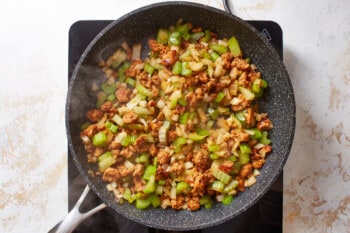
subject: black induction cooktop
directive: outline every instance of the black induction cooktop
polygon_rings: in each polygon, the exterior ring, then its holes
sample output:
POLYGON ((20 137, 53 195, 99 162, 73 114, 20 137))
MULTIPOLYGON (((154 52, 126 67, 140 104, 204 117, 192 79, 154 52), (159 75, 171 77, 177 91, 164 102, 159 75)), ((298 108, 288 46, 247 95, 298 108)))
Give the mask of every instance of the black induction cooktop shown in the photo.
MULTIPOLYGON (((249 233, 282 232, 282 174, 272 188, 266 193, 262 199, 247 211, 233 219, 217 226, 195 231, 189 231, 189 233, 212 233, 216 232, 225 233, 249 233)), ((158 233, 169 232, 163 230, 155 229, 144 226, 129 220, 107 207, 89 218, 79 225, 74 232, 77 233, 158 233)), ((106 26, 113 21, 110 20, 84 20, 76 22, 72 25, 69 31, 68 71, 68 80, 69 80, 76 64, 87 46, 98 33, 106 26)), ((82 192, 86 184, 76 167, 70 153, 68 153, 68 210, 71 210, 82 192)), ((270 41, 282 58, 283 56, 283 41, 281 28, 276 22, 270 21, 246 21, 260 31, 265 38, 270 41)), ((90 192, 81 207, 81 212, 85 212, 101 203, 101 200, 92 192, 90 192)))

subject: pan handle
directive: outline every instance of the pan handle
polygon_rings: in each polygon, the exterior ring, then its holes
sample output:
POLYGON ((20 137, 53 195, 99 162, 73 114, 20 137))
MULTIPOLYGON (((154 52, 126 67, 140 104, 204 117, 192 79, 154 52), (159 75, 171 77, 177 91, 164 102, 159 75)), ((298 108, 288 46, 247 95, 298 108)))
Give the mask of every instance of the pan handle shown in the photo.
POLYGON ((231 0, 222 0, 224 7, 225 11, 231 14, 233 14, 231 2, 231 0))
POLYGON ((107 205, 103 203, 99 205, 85 213, 80 213, 79 209, 86 196, 90 190, 90 186, 86 185, 84 190, 79 199, 73 208, 64 219, 51 229, 48 233, 70 233, 82 222, 87 218, 91 216, 97 212, 105 208, 107 205))

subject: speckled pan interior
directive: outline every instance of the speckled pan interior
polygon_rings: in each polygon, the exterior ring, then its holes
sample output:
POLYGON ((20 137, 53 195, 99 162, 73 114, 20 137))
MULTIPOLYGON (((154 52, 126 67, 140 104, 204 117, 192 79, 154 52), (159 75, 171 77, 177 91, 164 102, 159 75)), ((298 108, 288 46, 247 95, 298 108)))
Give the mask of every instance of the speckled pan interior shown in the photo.
POLYGON ((85 51, 74 70, 67 97, 66 112, 66 123, 69 147, 74 160, 79 170, 95 193, 108 205, 120 214, 136 222, 155 228, 175 231, 200 229, 216 225, 231 219, 245 211, 255 203, 265 194, 281 172, 290 152, 295 130, 295 101, 292 86, 286 69, 273 47, 250 25, 244 21, 221 10, 206 6, 193 3, 178 2, 166 2, 147 6, 134 11, 113 22, 97 35, 85 51), (191 22, 196 26, 207 28, 218 33, 220 37, 227 37, 234 35, 238 38, 245 57, 250 57, 269 84, 269 87, 260 103, 262 111, 267 111, 273 122, 274 126, 270 134, 273 144, 273 152, 268 156, 267 161, 261 170, 261 174, 257 179, 257 183, 242 193, 236 196, 232 204, 228 205, 215 204, 212 209, 203 209, 193 212, 184 210, 178 211, 170 209, 162 209, 138 210, 134 206, 127 204, 120 205, 114 202, 113 194, 107 191, 100 177, 92 177, 87 173, 93 166, 87 163, 84 149, 79 137, 80 125, 86 121, 84 113, 95 105, 95 97, 91 91, 91 81, 102 75, 97 63, 101 57, 107 57, 124 39, 130 43, 143 42, 143 55, 147 50, 147 39, 154 36, 158 28, 173 25, 179 18, 191 22))

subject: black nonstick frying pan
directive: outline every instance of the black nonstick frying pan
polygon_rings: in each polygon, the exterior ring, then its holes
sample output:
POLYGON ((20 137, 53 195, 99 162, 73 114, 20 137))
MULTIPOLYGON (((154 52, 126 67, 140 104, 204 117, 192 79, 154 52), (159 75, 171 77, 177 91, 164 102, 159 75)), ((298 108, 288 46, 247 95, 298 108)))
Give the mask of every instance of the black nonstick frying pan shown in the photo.
POLYGON ((293 89, 287 71, 278 54, 266 39, 261 36, 259 32, 246 22, 230 14, 218 9, 203 5, 193 3, 176 1, 154 4, 140 8, 114 21, 99 33, 86 49, 79 61, 73 73, 68 92, 66 107, 66 123, 69 147, 75 163, 91 189, 100 197, 103 202, 120 214, 134 221, 154 228, 177 231, 200 229, 216 225, 229 220, 244 212, 254 204, 266 193, 277 178, 286 162, 292 145, 295 127, 295 103, 293 89), (270 137, 273 143, 273 150, 260 172, 256 184, 237 195, 231 205, 214 204, 210 210, 204 208, 193 212, 185 210, 161 209, 140 210, 129 204, 121 205, 115 202, 113 193, 107 191, 106 184, 99 176, 93 177, 88 173, 91 169, 95 170, 94 165, 87 162, 85 149, 80 139, 80 126, 86 121, 85 112, 95 106, 96 98, 91 90, 91 83, 102 75, 101 70, 97 65, 99 60, 112 52, 122 41, 126 41, 130 44, 143 43, 143 56, 148 52, 147 40, 155 35, 158 28, 171 26, 180 18, 194 25, 209 29, 219 34, 220 37, 229 37, 234 35, 239 41, 245 57, 249 57, 269 83, 269 87, 260 101, 261 111, 268 112, 274 126, 270 133, 270 137))

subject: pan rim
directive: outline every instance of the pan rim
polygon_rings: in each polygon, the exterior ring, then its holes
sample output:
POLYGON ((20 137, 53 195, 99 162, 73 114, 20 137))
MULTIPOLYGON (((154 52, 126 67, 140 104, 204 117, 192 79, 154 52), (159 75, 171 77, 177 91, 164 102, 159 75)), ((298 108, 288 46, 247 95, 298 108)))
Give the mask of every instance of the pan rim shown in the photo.
MULTIPOLYGON (((66 105, 66 126, 68 134, 68 138, 72 137, 69 132, 70 127, 69 116, 70 107, 68 103, 70 98, 74 82, 79 72, 79 68, 94 45, 112 28, 123 20, 135 14, 152 8, 172 5, 177 6, 187 6, 204 8, 210 11, 225 15, 245 25, 246 27, 255 32, 256 35, 259 36, 264 43, 270 43, 265 38, 261 36, 255 28, 243 20, 235 16, 216 8, 201 4, 189 2, 175 1, 169 1, 171 2, 166 2, 151 4, 137 9, 128 13, 106 26, 90 43, 79 60, 72 74, 72 77, 69 86, 66 105)), ((250 205, 245 206, 238 211, 232 216, 227 216, 221 219, 199 225, 194 225, 190 229, 187 225, 186 227, 178 226, 174 227, 170 226, 160 226, 146 220, 140 221, 139 219, 135 219, 133 216, 121 213, 119 209, 114 208, 109 202, 105 202, 108 205, 120 214, 132 220, 148 226, 166 230, 191 230, 200 229, 216 225, 233 218, 244 212, 258 201, 260 198, 257 197, 250 202, 250 205)), ((97 195, 103 200, 104 200, 99 191, 88 176, 86 171, 82 167, 75 155, 75 150, 71 139, 69 141, 69 148, 72 152, 74 154, 73 159, 81 174, 85 174, 84 179, 97 195)), ((293 130, 290 142, 287 147, 288 153, 290 152, 293 142, 295 130, 295 102, 293 97, 292 99, 293 103, 291 103, 294 107, 292 126, 293 130)), ((285 156, 281 162, 278 172, 272 178, 270 183, 272 183, 276 180, 287 160, 288 156, 285 156)), ((267 46, 274 51, 277 57, 277 53, 271 45, 267 46)), ((260 193, 264 194, 269 190, 266 188, 260 193)), ((287 80, 290 82, 291 83, 290 79, 287 80)))

